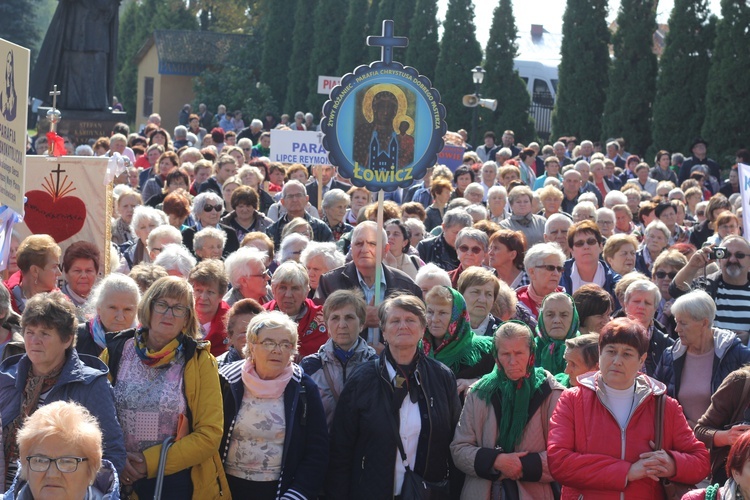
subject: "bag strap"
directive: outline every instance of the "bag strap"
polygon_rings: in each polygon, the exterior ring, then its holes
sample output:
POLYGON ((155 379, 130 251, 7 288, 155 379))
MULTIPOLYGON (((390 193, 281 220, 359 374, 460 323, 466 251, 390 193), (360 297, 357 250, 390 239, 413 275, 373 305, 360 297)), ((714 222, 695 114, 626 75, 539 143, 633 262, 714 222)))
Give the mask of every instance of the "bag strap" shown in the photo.
POLYGON ((666 400, 664 393, 663 395, 656 396, 655 423, 655 451, 663 448, 664 413, 665 413, 666 400))
POLYGON ((326 363, 322 363, 322 367, 321 368, 323 372, 324 376, 333 396, 335 402, 338 403, 340 395, 339 391, 336 390, 333 379, 329 371, 326 363))
POLYGON ((392 409, 392 405, 383 383, 379 380, 378 382, 381 388, 387 408, 388 419, 390 423, 403 464, 406 470, 411 470, 408 464, 407 457, 405 453, 400 435, 392 409))

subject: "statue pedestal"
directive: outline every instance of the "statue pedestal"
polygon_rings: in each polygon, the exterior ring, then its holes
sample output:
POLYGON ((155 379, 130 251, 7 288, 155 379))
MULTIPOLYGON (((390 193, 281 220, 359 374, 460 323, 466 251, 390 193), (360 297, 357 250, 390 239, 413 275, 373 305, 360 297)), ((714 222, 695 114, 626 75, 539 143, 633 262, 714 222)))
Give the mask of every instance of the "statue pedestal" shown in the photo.
MULTIPOLYGON (((101 137, 109 138, 116 123, 127 121, 127 113, 119 111, 84 111, 60 110, 62 118, 57 127, 57 133, 62 136, 68 136, 75 145, 88 144, 89 140, 96 140, 101 137)), ((39 107, 38 112, 37 133, 46 134, 50 129, 50 124, 46 114, 50 107, 39 107)))

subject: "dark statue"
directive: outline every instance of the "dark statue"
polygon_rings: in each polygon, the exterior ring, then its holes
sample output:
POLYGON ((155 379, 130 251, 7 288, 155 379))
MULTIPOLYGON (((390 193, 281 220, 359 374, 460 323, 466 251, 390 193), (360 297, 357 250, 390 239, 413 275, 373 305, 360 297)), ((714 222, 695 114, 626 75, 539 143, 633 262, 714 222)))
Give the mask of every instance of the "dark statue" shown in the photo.
POLYGON ((47 32, 30 79, 30 95, 48 105, 52 104, 49 92, 56 84, 62 93, 57 102, 57 107, 64 110, 107 110, 112 100, 116 70, 116 53, 118 33, 118 12, 120 0, 60 0, 47 32))

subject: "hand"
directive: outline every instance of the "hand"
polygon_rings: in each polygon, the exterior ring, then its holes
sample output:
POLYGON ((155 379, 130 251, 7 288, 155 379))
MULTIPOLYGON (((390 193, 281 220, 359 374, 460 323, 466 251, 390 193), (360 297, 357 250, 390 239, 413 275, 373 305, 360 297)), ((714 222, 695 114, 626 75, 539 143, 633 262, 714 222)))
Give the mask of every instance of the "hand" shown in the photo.
POLYGON ((717 431, 714 436, 714 445, 718 447, 731 446, 735 443, 740 436, 750 429, 750 425, 742 424, 738 424, 725 431, 717 431))
POLYGON ((478 380, 478 379, 474 378, 476 379, 458 379, 456 380, 457 384, 457 391, 459 395, 464 393, 472 384, 478 380))
MULTIPOLYGON (((672 306, 674 302, 674 299, 666 302, 663 309, 663 314, 666 316, 672 316, 671 309, 672 306)), ((694 427, 694 426, 695 425, 691 426, 694 427)))
POLYGON ((655 481, 660 480, 650 470, 645 460, 641 459, 631 465, 627 475, 627 479, 628 483, 640 480, 645 478, 649 478, 655 481))
POLYGON ((378 308, 374 306, 374 296, 373 298, 366 307, 366 315, 365 326, 369 328, 375 328, 379 327, 378 308))
POLYGON ((124 483, 129 485, 147 476, 147 467, 144 455, 139 452, 128 452, 126 462, 125 468, 122 475, 122 479, 124 483))
POLYGON ((713 243, 702 248, 695 252, 688 262, 688 266, 696 270, 701 270, 712 261, 708 257, 708 255, 715 245, 713 243))
MULTIPOLYGON (((640 457, 642 459, 649 475, 655 476, 659 478, 668 478, 673 476, 676 472, 676 467, 673 459, 670 454, 663 450, 658 450, 641 454, 640 457)), ((651 447, 654 448, 655 444, 651 441, 650 442, 651 447)))
POLYGON ((500 471, 503 477, 513 480, 517 480, 521 478, 523 472, 520 457, 526 456, 529 452, 510 453, 502 453, 495 459, 494 466, 496 470, 500 471))

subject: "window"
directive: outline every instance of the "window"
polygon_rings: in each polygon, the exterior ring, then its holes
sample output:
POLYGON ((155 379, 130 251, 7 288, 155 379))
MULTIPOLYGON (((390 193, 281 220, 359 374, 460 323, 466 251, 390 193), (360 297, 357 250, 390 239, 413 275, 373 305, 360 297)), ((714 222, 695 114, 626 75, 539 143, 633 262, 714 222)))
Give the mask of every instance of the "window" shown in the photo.
POLYGON ((154 88, 154 77, 145 77, 144 80, 143 112, 143 116, 150 116, 153 112, 154 88))

